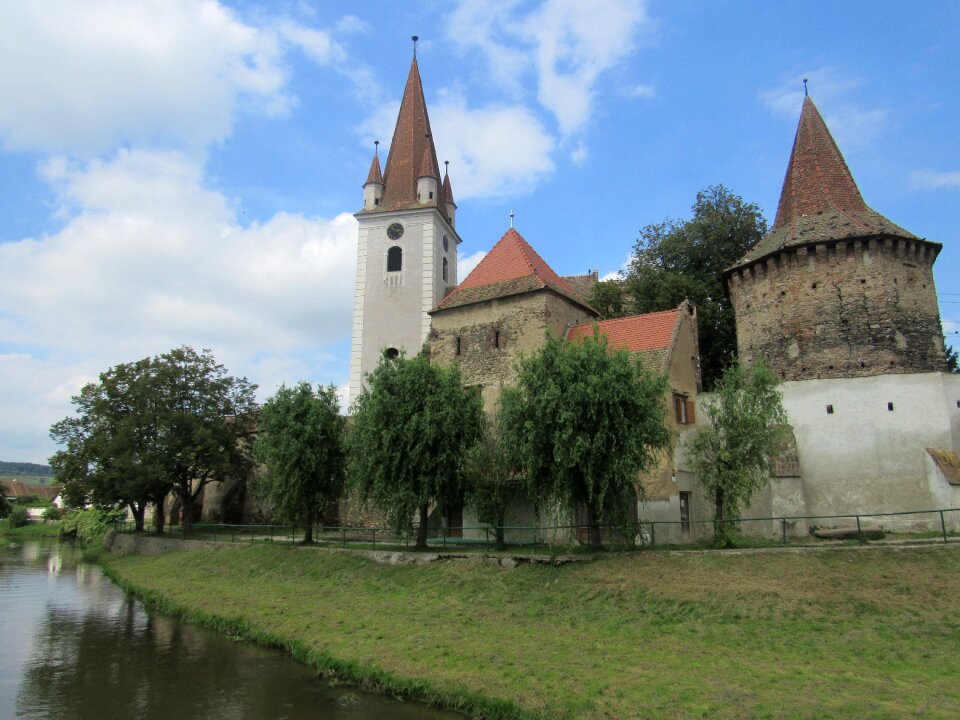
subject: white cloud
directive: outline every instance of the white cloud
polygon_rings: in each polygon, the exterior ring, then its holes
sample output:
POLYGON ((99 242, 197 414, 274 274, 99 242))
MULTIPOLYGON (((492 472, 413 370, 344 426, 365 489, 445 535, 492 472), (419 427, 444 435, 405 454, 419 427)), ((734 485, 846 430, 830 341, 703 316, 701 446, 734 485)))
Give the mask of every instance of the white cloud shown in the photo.
POLYGON ((868 146, 882 134, 887 124, 888 110, 884 108, 869 108, 850 100, 861 83, 858 79, 846 76, 832 68, 823 68, 799 73, 783 81, 779 87, 759 92, 760 101, 774 114, 797 122, 804 97, 804 90, 800 79, 807 78, 810 93, 835 139, 842 148, 855 148, 868 146))
POLYGON ((0 138, 6 147, 90 156, 129 142, 199 148, 228 136, 239 97, 245 96, 244 106, 273 115, 286 113, 294 101, 285 89, 286 73, 281 61, 281 51, 275 31, 244 24, 219 3, 184 0, 150 0, 134 3, 123 0, 91 0, 81 3, 64 0, 4 3, 0 12, 0 138))
POLYGON ((624 96, 630 99, 651 98, 656 96, 656 90, 654 86, 647 84, 637 84, 623 88, 622 93, 624 96))
POLYGON ((960 171, 950 171, 942 172, 927 170, 919 170, 910 173, 910 182, 912 187, 919 189, 928 189, 955 188, 960 187, 960 171))
POLYGON ((585 163, 589 156, 589 151, 584 142, 578 141, 570 153, 571 159, 575 165, 580 166, 585 163))
POLYGON ((183 154, 125 150, 109 161, 95 161, 82 165, 51 160, 44 169, 70 216, 62 230, 49 236, 0 245, 0 342, 11 348, 37 348, 33 355, 52 353, 71 361, 41 362, 10 351, 0 363, 0 404, 35 414, 33 433, 68 413, 67 398, 79 388, 77 377, 89 379, 109 366, 184 344, 212 348, 234 373, 251 374, 268 391, 278 382, 312 377, 325 350, 348 339, 352 306, 356 232, 356 219, 345 213, 329 220, 281 212, 263 223, 241 226, 227 198, 204 187, 200 166, 183 154), (32 374, 40 380, 25 383, 23 377, 32 374))
POLYGON ((478 251, 468 256, 460 257, 458 252, 457 268, 458 274, 458 282, 463 282, 467 277, 483 259, 487 253, 486 251, 478 251))
POLYGON ((527 192, 541 179, 553 171, 554 165, 551 156, 555 148, 555 141, 533 114, 522 106, 489 106, 470 109, 462 96, 450 92, 441 94, 440 101, 431 108, 431 120, 440 161, 449 160, 454 193, 458 200, 473 197, 497 197, 527 192))
POLYGON ((479 50, 486 57, 492 79, 501 88, 520 98, 524 76, 532 71, 536 79, 536 96, 539 103, 554 115, 563 136, 575 133, 588 123, 595 104, 595 86, 601 74, 614 67, 632 52, 639 29, 649 22, 644 3, 637 0, 598 0, 588 3, 577 0, 546 0, 530 11, 515 1, 498 3, 492 7, 486 0, 463 0, 451 15, 446 32, 466 50, 479 50))

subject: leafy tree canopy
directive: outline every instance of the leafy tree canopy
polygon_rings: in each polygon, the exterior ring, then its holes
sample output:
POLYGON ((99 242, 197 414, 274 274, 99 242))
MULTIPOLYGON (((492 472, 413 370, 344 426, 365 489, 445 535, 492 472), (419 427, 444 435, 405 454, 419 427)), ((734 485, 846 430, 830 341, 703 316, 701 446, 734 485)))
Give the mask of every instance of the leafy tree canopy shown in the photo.
POLYGON ((483 436, 467 453, 464 464, 466 485, 464 498, 476 508, 478 518, 482 522, 489 522, 494 526, 495 538, 498 549, 503 549, 505 545, 504 527, 507 507, 509 503, 522 487, 521 477, 511 466, 507 453, 506 445, 499 436, 493 424, 485 419, 483 436))
POLYGON ((599 525, 621 522, 629 518, 639 474, 654 467, 659 453, 669 445, 670 435, 665 423, 667 379, 645 370, 640 360, 623 351, 610 352, 605 337, 599 334, 580 343, 566 343, 554 337, 519 366, 516 386, 503 391, 498 419, 500 436, 507 445, 512 464, 523 472, 529 493, 542 504, 555 504, 572 510, 580 504, 586 507, 592 543, 599 543, 599 525))
POLYGON ((758 206, 744 201, 720 184, 699 192, 692 207, 693 217, 689 220, 666 220, 661 223, 648 225, 641 231, 621 287, 624 297, 619 314, 653 312, 674 308, 685 298, 697 305, 702 376, 705 387, 710 389, 736 354, 736 334, 733 311, 723 286, 722 272, 737 261, 764 236, 768 226, 758 206))
POLYGON ((275 513, 282 519, 302 524, 305 529, 305 543, 311 543, 313 526, 327 505, 339 498, 344 485, 345 455, 344 434, 345 420, 339 413, 339 403, 335 386, 312 388, 309 383, 302 382, 294 387, 282 387, 263 406, 260 413, 259 434, 254 446, 257 458, 267 466, 265 482, 275 513))
POLYGON ((715 537, 719 546, 730 545, 733 528, 727 520, 738 517, 742 509, 749 506, 752 495, 769 482, 772 461, 780 448, 780 439, 788 421, 776 376, 759 362, 750 368, 736 363, 725 370, 713 393, 704 400, 704 411, 708 420, 691 440, 688 447, 696 475, 715 505, 715 537))
POLYGON ((413 358, 382 358, 378 366, 367 378, 368 389, 355 401, 352 408, 353 424, 348 436, 349 454, 348 470, 350 478, 362 498, 372 500, 386 515, 391 526, 399 532, 410 532, 414 516, 419 516, 417 547, 426 548, 429 506, 442 507, 462 500, 462 481, 463 459, 470 447, 479 440, 483 427, 482 401, 475 392, 463 387, 458 365, 443 367, 431 363, 422 353, 413 358))

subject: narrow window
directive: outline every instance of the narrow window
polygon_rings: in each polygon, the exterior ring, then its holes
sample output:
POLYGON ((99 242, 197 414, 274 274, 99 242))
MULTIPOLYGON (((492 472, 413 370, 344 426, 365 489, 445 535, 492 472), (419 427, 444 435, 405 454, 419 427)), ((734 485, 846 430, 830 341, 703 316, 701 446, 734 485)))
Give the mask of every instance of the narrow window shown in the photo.
POLYGON ((458 335, 455 340, 455 355, 458 356, 462 355, 462 338, 458 335))
POLYGON ((403 250, 398 246, 394 246, 388 249, 387 258, 387 272, 397 272, 402 270, 402 262, 403 250))
POLYGON ((834 408, 832 404, 827 404, 826 409, 827 414, 834 414, 834 408))
POLYGON ((887 405, 887 409, 892 412, 894 410, 894 406, 893 402, 888 402, 887 405))
POLYGON ((445 283, 448 281, 448 262, 447 258, 442 258, 442 278, 445 283))
POLYGON ((434 195, 433 191, 429 192, 429 199, 433 199, 434 195))
POLYGON ((494 348, 501 349, 501 334, 499 330, 495 330, 494 335, 494 344, 493 342, 494 348))
POLYGON ((689 407, 687 399, 684 395, 678 393, 674 393, 673 398, 676 422, 679 424, 688 424, 688 411, 689 407))

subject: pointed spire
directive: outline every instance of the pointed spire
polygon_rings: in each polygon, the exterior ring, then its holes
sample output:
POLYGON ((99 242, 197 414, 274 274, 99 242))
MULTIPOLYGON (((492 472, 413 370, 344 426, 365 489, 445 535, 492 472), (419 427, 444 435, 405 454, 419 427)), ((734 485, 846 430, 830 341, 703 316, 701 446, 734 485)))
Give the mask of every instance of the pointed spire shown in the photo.
POLYGON ((748 264, 786 248, 830 241, 883 235, 915 240, 917 236, 900 227, 866 205, 843 157, 818 110, 809 96, 805 96, 773 226, 769 232, 729 270, 748 264))
POLYGON ((366 183, 376 183, 383 184, 383 177, 378 155, 378 151, 379 139, 375 143, 375 153, 371 164, 366 183))
POLYGON ((434 175, 436 163, 431 157, 430 148, 425 146, 421 161, 418 178, 433 178, 438 179, 438 174, 434 175))
POLYGON ((774 225, 774 229, 790 223, 800 217, 830 210, 862 212, 868 209, 840 151, 810 96, 805 96, 794 144, 784 182, 774 225))
POLYGON ((447 203, 455 205, 451 182, 449 178, 449 161, 444 161, 445 169, 442 187, 443 191, 443 200, 447 203))
MULTIPOLYGON (((429 176, 439 180, 440 175, 417 60, 414 56, 411 64, 384 173, 384 196, 378 210, 392 210, 417 206, 417 182, 425 162, 429 167, 429 176)), ((436 197, 432 202, 438 202, 436 197)))

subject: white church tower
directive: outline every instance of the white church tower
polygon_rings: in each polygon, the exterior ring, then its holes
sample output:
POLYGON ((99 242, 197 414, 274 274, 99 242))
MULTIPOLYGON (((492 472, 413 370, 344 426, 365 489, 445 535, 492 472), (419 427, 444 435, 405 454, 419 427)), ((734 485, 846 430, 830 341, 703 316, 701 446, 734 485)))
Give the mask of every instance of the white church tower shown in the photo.
POLYGON ((376 150, 364 188, 364 206, 355 216, 359 222, 359 231, 351 357, 350 400, 355 400, 363 391, 365 375, 374 369, 383 353, 394 355, 401 351, 412 357, 421 350, 430 330, 430 311, 457 283, 457 247, 461 241, 455 230, 455 205, 449 178, 446 172, 442 184, 416 57, 416 45, 384 173, 376 150))

